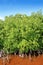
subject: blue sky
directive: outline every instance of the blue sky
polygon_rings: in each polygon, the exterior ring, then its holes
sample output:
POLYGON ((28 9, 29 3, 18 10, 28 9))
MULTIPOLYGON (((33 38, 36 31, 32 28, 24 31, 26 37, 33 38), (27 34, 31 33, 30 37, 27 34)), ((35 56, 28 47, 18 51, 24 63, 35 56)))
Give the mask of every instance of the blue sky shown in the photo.
POLYGON ((3 17, 5 17, 7 15, 8 16, 13 14, 14 15, 18 13, 30 15, 32 13, 30 12, 35 12, 41 9, 42 9, 42 13, 43 11, 43 0, 0 0, 0 18, 3 17))

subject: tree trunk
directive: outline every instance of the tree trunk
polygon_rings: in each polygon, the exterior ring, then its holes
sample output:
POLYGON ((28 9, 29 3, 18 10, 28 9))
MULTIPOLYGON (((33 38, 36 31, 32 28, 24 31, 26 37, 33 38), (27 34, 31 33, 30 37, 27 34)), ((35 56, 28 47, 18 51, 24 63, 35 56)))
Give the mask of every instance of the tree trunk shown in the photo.
POLYGON ((9 56, 7 54, 6 58, 9 64, 9 56))
POLYGON ((13 54, 16 55, 16 52, 13 54))
POLYGON ((31 54, 29 52, 29 60, 32 60, 31 54))
POLYGON ((31 54, 32 52, 30 49, 29 55, 29 59, 32 60, 31 54))
POLYGON ((24 55, 22 52, 22 55, 19 51, 19 57, 22 57, 23 59, 24 55))
POLYGON ((22 57, 22 55, 19 51, 19 57, 22 57))
POLYGON ((36 58, 35 54, 36 55, 34 50, 34 58, 35 56, 36 58))
POLYGON ((2 54, 0 50, 0 59, 2 56, 2 54))
POLYGON ((27 57, 27 54, 25 52, 25 57, 27 57))
POLYGON ((38 50, 38 54, 40 57, 40 50, 38 50))
POLYGON ((23 59, 24 55, 24 54, 22 54, 21 56, 23 59))
POLYGON ((3 65, 6 65, 5 61, 5 57, 2 57, 3 63, 3 65))

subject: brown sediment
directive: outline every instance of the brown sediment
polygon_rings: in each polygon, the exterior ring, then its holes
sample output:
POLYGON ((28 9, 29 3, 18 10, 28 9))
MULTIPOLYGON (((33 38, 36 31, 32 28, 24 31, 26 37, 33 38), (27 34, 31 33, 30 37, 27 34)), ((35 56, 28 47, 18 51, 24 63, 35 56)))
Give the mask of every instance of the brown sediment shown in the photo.
MULTIPOLYGON (((5 60, 5 65, 43 65, 43 55, 41 55, 36 57, 32 57, 31 61, 29 58, 30 57, 26 57, 22 58, 17 55, 16 56, 12 55, 9 55, 9 59, 10 57, 9 62, 9 64, 7 60, 5 60)), ((0 65, 4 65, 2 59, 0 57, 0 65)))

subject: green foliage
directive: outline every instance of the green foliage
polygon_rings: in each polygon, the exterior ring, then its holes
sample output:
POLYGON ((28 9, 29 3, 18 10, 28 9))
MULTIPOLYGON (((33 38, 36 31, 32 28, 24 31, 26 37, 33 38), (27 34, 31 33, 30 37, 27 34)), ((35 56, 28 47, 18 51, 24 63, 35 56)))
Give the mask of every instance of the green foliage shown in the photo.
POLYGON ((23 52, 28 53, 29 50, 40 50, 38 49, 43 50, 43 16, 41 12, 36 12, 38 13, 32 13, 32 15, 30 16, 25 15, 17 14, 14 16, 12 15, 8 17, 9 16, 6 16, 4 21, 0 20, 0 50, 4 48, 4 49, 7 53, 7 51, 10 53, 17 52, 19 50, 20 53, 25 53, 23 52))
POLYGON ((0 51, 3 47, 4 41, 3 33, 4 25, 3 27, 4 23, 1 19, 0 21, 0 51))
POLYGON ((27 42, 24 38, 19 44, 18 46, 20 53, 25 53, 23 52, 27 53, 29 49, 29 47, 28 40, 27 42))

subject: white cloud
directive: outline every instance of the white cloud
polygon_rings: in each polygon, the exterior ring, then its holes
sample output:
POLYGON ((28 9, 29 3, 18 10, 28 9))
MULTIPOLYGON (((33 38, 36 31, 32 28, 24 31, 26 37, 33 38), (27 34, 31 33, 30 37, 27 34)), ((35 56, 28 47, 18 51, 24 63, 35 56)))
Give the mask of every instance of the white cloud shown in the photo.
POLYGON ((5 20, 3 19, 5 18, 0 16, 0 19, 5 20))

